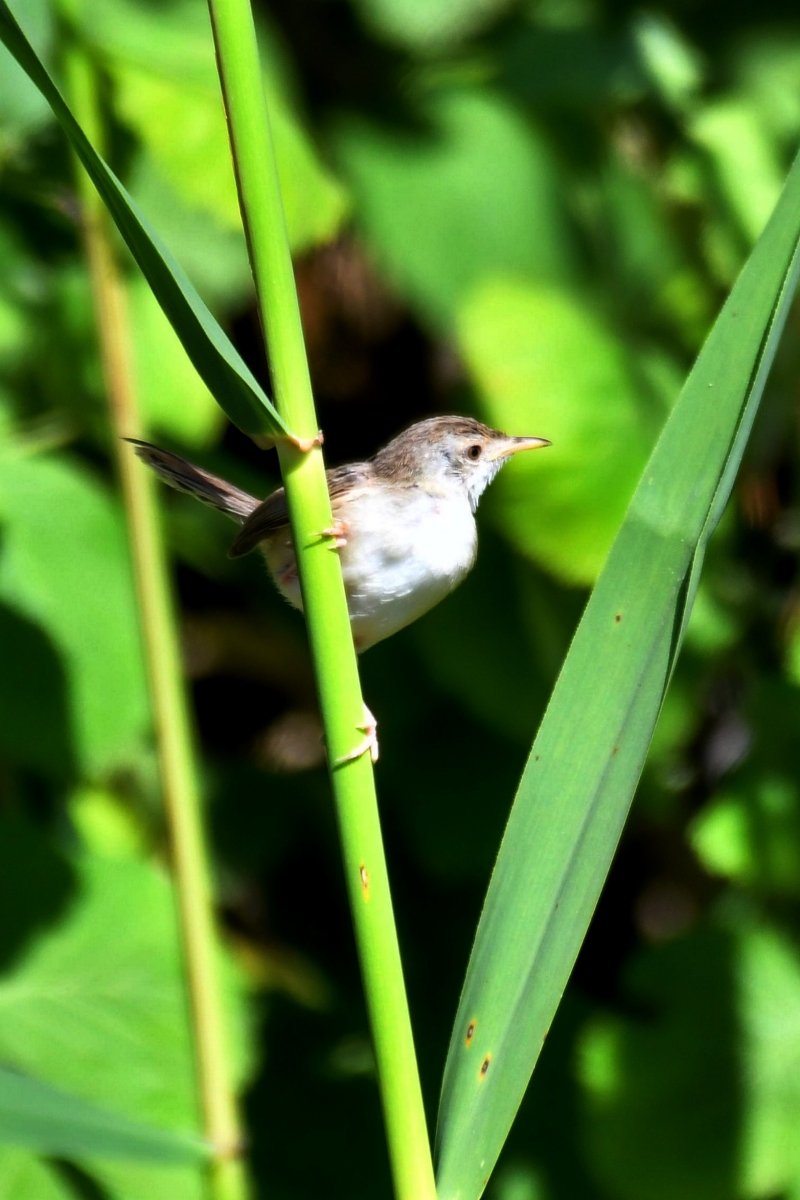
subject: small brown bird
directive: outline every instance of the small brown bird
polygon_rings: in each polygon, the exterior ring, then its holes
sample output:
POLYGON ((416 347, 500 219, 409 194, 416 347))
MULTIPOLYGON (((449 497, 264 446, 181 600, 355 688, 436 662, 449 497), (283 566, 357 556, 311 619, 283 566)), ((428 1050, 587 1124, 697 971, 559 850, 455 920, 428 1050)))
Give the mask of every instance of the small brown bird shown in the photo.
MULTIPOLYGON (((551 445, 545 438, 510 437, 468 417, 442 416, 418 422, 392 440, 369 461, 342 466, 326 472, 335 524, 320 534, 332 537, 331 545, 339 551, 355 646, 359 653, 417 619, 455 589, 475 563, 478 535, 473 513, 484 490, 513 453, 551 445)), ((229 553, 234 558, 261 547, 275 584, 290 603, 302 610, 302 600, 284 490, 280 488, 262 501, 178 456, 144 442, 134 441, 137 454, 169 484, 226 513, 242 525, 229 553)))

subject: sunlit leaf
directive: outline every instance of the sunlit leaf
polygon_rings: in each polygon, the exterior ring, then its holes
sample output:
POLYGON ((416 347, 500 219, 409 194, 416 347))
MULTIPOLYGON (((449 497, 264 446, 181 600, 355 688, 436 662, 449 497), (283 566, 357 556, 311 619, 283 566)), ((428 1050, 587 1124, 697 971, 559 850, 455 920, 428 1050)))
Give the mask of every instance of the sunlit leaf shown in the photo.
POLYGON ((185 203, 145 150, 141 150, 132 161, 128 177, 129 190, 140 207, 149 214, 165 243, 184 268, 193 283, 210 306, 230 311, 244 309, 253 300, 254 288, 243 231, 225 227, 210 213, 185 203))
POLYGON ((763 228, 780 193, 782 175, 777 148, 761 124, 753 107, 737 99, 720 101, 701 110, 692 122, 691 129, 694 138, 709 153, 723 194, 749 242, 755 240, 763 228))
POLYGON ((792 895, 800 894, 800 798, 795 782, 778 777, 766 777, 746 786, 724 790, 705 806, 692 821, 689 832, 690 842, 705 867, 709 872, 767 892, 792 895))
POLYGON ((466 89, 439 94, 430 103, 431 131, 404 135, 355 121, 342 125, 337 138, 339 155, 355 195, 358 220, 370 244, 395 286, 426 316, 446 328, 452 325, 458 304, 484 277, 500 274, 533 279, 560 280, 571 273, 572 264, 554 164, 542 137, 502 99, 466 89))
POLYGON ((626 349, 597 314, 567 291, 540 285, 494 280, 477 288, 459 316, 459 339, 468 368, 478 384, 482 412, 489 424, 513 433, 548 437, 554 448, 510 464, 497 479, 488 498, 489 512, 519 548, 571 583, 592 582, 605 559, 656 435, 664 410, 648 398, 641 380, 636 381, 626 349))
MULTIPOLYGON (((128 1118, 182 1133, 197 1128, 195 1083, 174 902, 167 876, 154 866, 134 859, 84 857, 78 864, 82 891, 60 923, 37 941, 11 973, 0 979, 0 1060, 47 1083, 128 1118)), ((118 1166, 90 1155, 91 1171, 111 1187, 113 1196, 175 1196, 177 1200, 199 1200, 202 1185, 196 1170, 175 1167, 161 1176, 152 1165, 118 1166), (138 1176, 135 1191, 127 1190, 138 1176)), ((239 1020, 230 1022, 240 1075, 244 1058, 239 1020)))
MULTIPOLYGON (((0 522, 4 531, 0 551, 0 597, 17 615, 16 619, 35 624, 43 633, 37 653, 30 666, 41 670, 29 687, 51 688, 48 708, 59 703, 58 668, 48 657, 56 650, 63 670, 63 703, 68 709, 76 759, 91 775, 135 762, 148 729, 149 715, 130 565, 121 513, 108 494, 83 471, 62 457, 28 456, 13 451, 4 453, 0 473, 0 522)), ((67 752, 56 726, 44 732, 51 748, 43 766, 67 752)), ((27 688, 21 689, 20 699, 23 703, 27 688)))
POLYGON ((735 51, 735 73, 741 89, 749 96, 765 127, 776 137, 794 139, 800 129, 800 41, 796 29, 779 31, 770 29, 765 32, 753 32, 750 38, 742 41, 735 51))
MULTIPOLYGON (((154 8, 121 0, 80 0, 76 10, 82 36, 95 49, 114 80, 113 102, 118 115, 136 134, 176 193, 188 206, 212 215, 224 228, 241 232, 241 219, 219 86, 207 5, 201 0, 179 0, 154 8)), ((322 163, 296 114, 273 47, 262 39, 264 74, 290 244, 296 253, 334 237, 348 209, 344 189, 322 163)))
MULTIPOLYGON (((0 128, 6 136, 20 137, 29 134, 52 118, 46 101, 21 68, 5 50, 0 49, 0 128)), ((46 60, 52 48, 54 25, 52 7, 49 0, 13 0, 10 6, 39 54, 46 60)))
POLYGON ((46 98, 107 206, 110 213, 202 378, 233 421, 248 433, 280 436, 286 432, 285 426, 258 383, 195 290, 182 269, 161 242, 115 175, 92 147, 76 122, 69 108, 14 18, 5 0, 0 0, 0 38, 46 98))
MULTIPOLYGON (((179 80, 159 76, 141 67, 114 63, 115 105, 121 118, 148 148, 158 166, 184 201, 213 214, 226 228, 241 228, 241 219, 226 126, 218 88, 213 92, 182 86, 179 80)), ((208 29, 209 51, 213 50, 208 29)))
POLYGON ((510 0, 438 0, 435 4, 428 0, 357 0, 357 5, 367 23, 382 34, 404 44, 422 49, 448 47, 475 32, 510 7, 510 0))
POLYGON ((0 1200, 19 1200, 23 1197, 27 1200, 74 1200, 74 1193, 66 1181, 60 1178, 55 1168, 43 1162, 28 1150, 0 1146, 0 1200))
POLYGON ((82 891, 61 923, 38 940, 12 973, 0 980, 0 1056, 8 1064, 94 1103, 113 1107, 122 1115, 149 1120, 169 1128, 192 1128, 196 1123, 190 1047, 174 913, 168 880, 153 868, 131 860, 88 860, 82 870, 82 891))
POLYGON ((162 1162, 197 1162, 208 1155, 200 1139, 166 1132, 128 1119, 22 1074, 0 1067, 0 1143, 34 1148, 44 1154, 75 1158, 96 1156, 162 1162))
POLYGON ((213 439, 224 423, 224 415, 192 365, 151 291, 142 279, 134 279, 128 291, 133 339, 135 375, 144 426, 150 432, 176 439, 188 445, 201 445, 213 439))
POLYGON ((638 16, 633 25, 634 35, 642 65, 666 104, 680 112, 691 108, 696 99, 703 80, 703 65, 697 52, 686 40, 673 22, 659 12, 645 12, 638 16))

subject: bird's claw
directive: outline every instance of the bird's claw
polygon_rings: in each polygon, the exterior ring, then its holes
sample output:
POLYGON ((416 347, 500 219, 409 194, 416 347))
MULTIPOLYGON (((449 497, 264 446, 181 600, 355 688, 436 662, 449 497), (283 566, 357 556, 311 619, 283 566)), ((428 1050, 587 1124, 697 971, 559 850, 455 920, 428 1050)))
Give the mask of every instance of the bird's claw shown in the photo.
POLYGON ((379 750, 377 736, 377 721, 365 704, 364 709, 364 724, 356 727, 366 735, 352 751, 336 760, 336 766, 342 765, 361 757, 365 753, 369 752, 372 763, 376 763, 379 756, 379 750))
POLYGON ((344 548, 347 544, 347 535, 349 531, 349 527, 346 521, 335 517, 331 526, 322 530, 314 536, 321 537, 327 537, 333 539, 328 548, 332 550, 338 550, 344 548))

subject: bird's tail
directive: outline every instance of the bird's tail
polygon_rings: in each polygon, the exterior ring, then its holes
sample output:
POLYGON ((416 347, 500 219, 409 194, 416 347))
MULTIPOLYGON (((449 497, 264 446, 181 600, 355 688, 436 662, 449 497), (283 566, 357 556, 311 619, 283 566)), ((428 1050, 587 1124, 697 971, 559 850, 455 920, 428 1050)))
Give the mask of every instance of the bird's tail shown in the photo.
POLYGON ((259 501, 253 496, 177 455, 145 442, 131 438, 126 440, 133 445, 138 456, 146 463, 169 485, 223 512, 239 522, 243 522, 258 505, 259 501))

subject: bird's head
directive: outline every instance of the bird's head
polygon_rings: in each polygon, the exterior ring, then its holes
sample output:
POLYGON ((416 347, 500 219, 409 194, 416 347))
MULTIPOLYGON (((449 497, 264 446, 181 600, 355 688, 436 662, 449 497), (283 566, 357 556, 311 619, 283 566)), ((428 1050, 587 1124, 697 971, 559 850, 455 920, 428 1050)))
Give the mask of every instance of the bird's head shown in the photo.
POLYGON ((513 437, 493 429, 472 418, 456 416, 440 416, 418 422, 396 437, 374 459, 375 468, 388 478, 404 484, 425 487, 435 493, 463 488, 474 511, 483 492, 509 458, 518 452, 549 446, 549 440, 536 437, 513 437))

